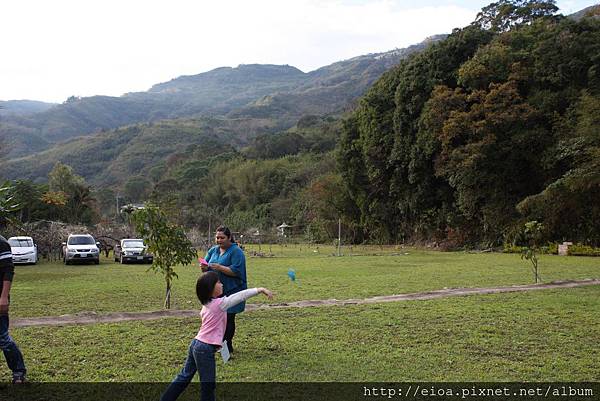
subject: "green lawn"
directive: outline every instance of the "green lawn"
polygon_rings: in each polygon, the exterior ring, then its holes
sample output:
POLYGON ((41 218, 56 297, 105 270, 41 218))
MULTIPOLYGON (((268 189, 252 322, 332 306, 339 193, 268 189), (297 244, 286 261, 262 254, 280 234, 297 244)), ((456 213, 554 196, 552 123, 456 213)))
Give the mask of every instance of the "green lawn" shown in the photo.
MULTIPOLYGON (((446 287, 485 287, 531 283, 533 279, 528 264, 515 254, 486 253, 482 254, 447 253, 390 247, 357 247, 343 249, 346 256, 334 257, 335 249, 331 247, 310 247, 302 246, 277 247, 261 246, 261 252, 273 253, 275 257, 248 257, 247 263, 249 286, 265 286, 277 291, 276 302, 310 299, 348 299, 440 289, 446 287), (293 284, 286 275, 290 267, 296 271, 299 283, 293 284)), ((43 262, 35 266, 18 266, 12 293, 13 302, 11 313, 12 317, 50 316, 85 311, 103 313, 117 311, 144 311, 161 309, 164 292, 164 282, 161 276, 147 271, 148 265, 120 265, 104 258, 99 266, 91 265, 65 266, 59 263, 43 262)), ((540 273, 544 281, 591 278, 600 278, 600 258, 570 257, 542 255, 540 259, 540 273)), ((176 268, 180 278, 174 282, 173 309, 192 309, 198 307, 194 286, 199 270, 195 265, 176 268)), ((255 244, 247 253, 259 249, 255 244)), ((249 302, 259 302, 255 298, 249 302)))
MULTIPOLYGON (((580 288, 440 299, 373 305, 338 306, 249 312, 238 316, 237 353, 229 365, 217 364, 218 381, 295 381, 600 381, 600 373, 597 349, 600 336, 600 285, 580 288)), ((24 352, 32 381, 133 381, 166 382, 174 376, 183 362, 188 344, 198 329, 200 319, 165 319, 160 321, 57 327, 36 327, 13 329, 12 334, 24 352)), ((0 363, 0 379, 9 375, 5 365, 0 363)))

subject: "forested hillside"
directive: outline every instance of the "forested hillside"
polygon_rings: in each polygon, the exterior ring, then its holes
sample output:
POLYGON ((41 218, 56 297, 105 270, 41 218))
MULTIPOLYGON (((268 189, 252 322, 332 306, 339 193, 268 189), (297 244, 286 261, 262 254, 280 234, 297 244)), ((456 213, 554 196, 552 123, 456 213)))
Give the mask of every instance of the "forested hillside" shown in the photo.
POLYGON ((364 223, 365 237, 392 241, 405 238, 437 238, 450 244, 498 244, 518 236, 525 220, 543 221, 546 240, 573 240, 598 243, 600 239, 600 207, 597 201, 600 192, 600 20, 586 17, 579 21, 553 16, 553 2, 539 3, 538 13, 518 7, 518 3, 500 2, 485 8, 473 25, 455 32, 446 40, 411 58, 384 75, 363 98, 358 109, 345 122, 339 154, 340 170, 354 202, 360 211, 359 216, 348 216, 364 223), (504 13, 500 5, 513 4, 513 13, 504 13))
POLYGON ((248 144, 252 138, 273 128, 270 120, 248 119, 230 119, 203 118, 199 119, 164 120, 153 123, 132 125, 86 137, 77 137, 34 155, 12 160, 3 164, 3 176, 43 182, 55 164, 59 162, 70 165, 76 173, 95 186, 119 188, 127 182, 132 176, 150 178, 152 168, 158 169, 171 159, 176 159, 178 154, 185 151, 189 147, 209 141, 239 148, 248 144))

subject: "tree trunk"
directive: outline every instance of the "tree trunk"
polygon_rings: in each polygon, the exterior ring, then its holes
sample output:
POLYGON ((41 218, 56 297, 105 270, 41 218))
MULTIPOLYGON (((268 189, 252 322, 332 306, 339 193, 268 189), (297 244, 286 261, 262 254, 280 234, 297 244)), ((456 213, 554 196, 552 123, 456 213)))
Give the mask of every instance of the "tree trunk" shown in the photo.
POLYGON ((168 279, 167 282, 167 284, 165 301, 164 306, 166 309, 170 309, 171 291, 171 283, 168 279))

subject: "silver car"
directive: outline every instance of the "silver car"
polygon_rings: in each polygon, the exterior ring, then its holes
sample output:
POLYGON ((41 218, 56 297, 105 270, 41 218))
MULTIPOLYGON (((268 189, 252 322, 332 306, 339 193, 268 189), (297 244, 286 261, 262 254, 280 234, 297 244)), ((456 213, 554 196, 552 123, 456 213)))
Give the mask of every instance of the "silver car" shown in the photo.
POLYGON ((114 258, 115 262, 119 262, 122 264, 132 262, 153 263, 153 255, 147 252, 147 246, 144 244, 143 239, 124 239, 114 248, 114 258))
POLYGON ((66 265, 75 262, 91 261, 96 264, 99 264, 99 242, 96 242, 92 236, 88 234, 70 234, 66 242, 63 243, 63 260, 66 265))

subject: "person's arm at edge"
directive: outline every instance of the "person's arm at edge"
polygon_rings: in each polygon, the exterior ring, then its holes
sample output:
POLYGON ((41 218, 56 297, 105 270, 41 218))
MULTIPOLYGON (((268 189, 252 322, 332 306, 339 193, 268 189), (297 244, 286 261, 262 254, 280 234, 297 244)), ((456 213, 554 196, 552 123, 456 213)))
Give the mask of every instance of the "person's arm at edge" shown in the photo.
POLYGON ((8 280, 4 280, 2 283, 2 292, 0 296, 0 313, 6 313, 8 312, 9 304, 9 298, 12 281, 8 280))

